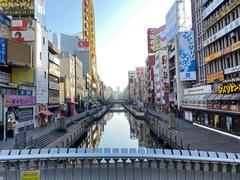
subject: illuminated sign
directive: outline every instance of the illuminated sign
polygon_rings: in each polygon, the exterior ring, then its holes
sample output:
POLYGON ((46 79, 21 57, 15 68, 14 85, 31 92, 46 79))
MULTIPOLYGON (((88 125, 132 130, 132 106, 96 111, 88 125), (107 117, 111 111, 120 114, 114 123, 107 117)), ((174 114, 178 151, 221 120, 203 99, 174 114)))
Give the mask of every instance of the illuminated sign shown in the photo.
POLYGON ((226 85, 222 85, 218 87, 218 92, 221 94, 235 93, 240 92, 240 83, 233 83, 226 85))
POLYGON ((22 171, 21 174, 21 180, 40 180, 40 171, 38 170, 34 170, 36 171, 22 171))
POLYGON ((224 73, 225 72, 222 71, 218 72, 210 74, 207 75, 207 83, 212 83, 216 80, 218 80, 223 81, 224 79, 224 73))
POLYGON ((154 38, 155 28, 149 28, 147 32, 148 40, 148 53, 154 53, 155 52, 154 49, 154 38))
POLYGON ((209 62, 215 59, 224 55, 228 55, 227 54, 237 50, 240 49, 240 41, 237 42, 226 48, 225 48, 222 50, 212 54, 206 57, 205 58, 205 62, 209 62))
POLYGON ((5 95, 4 99, 5 105, 5 107, 13 107, 28 106, 32 106, 36 104, 36 98, 33 96, 29 96, 13 95, 5 95))
POLYGON ((3 0, 5 1, 0 1, 0 8, 1 8, 0 12, 6 15, 18 16, 21 15, 34 15, 34 0, 3 0))

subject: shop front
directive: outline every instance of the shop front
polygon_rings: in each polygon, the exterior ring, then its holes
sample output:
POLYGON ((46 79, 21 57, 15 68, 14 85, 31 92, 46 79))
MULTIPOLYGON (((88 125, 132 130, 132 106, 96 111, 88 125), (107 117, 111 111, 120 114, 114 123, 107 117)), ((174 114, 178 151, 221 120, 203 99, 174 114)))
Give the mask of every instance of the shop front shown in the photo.
POLYGON ((5 136, 8 137, 12 137, 16 134, 24 131, 28 129, 34 128, 34 108, 36 104, 36 98, 33 96, 29 96, 15 95, 9 94, 4 96, 4 128, 5 136))

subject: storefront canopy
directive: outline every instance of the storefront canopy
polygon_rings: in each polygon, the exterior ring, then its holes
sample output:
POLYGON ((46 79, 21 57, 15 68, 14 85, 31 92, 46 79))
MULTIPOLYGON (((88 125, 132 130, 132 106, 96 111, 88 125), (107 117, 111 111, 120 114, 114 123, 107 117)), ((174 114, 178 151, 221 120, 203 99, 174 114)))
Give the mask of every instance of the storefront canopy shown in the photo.
POLYGON ((226 100, 224 101, 231 100, 231 98, 232 94, 227 94, 223 95, 223 96, 221 100, 226 100))
POLYGON ((208 98, 208 100, 212 100, 218 95, 216 94, 211 94, 208 98))
POLYGON ((41 112, 40 113, 47 116, 52 116, 54 114, 52 112, 48 111, 43 111, 41 112))
POLYGON ((184 101, 198 101, 207 100, 210 95, 211 94, 204 94, 200 95, 190 95, 184 96, 184 101))
POLYGON ((217 94, 217 96, 213 99, 216 100, 221 100, 223 96, 223 94, 217 94))
POLYGON ((233 94, 230 99, 231 100, 240 100, 240 93, 235 93, 237 94, 233 94))

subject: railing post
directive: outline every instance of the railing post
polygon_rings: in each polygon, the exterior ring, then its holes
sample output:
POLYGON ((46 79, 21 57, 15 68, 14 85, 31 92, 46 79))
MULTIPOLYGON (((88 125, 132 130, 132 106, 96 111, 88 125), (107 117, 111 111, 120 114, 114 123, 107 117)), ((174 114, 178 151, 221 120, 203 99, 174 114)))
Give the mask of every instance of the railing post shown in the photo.
POLYGON ((181 147, 183 150, 183 139, 181 139, 181 147))

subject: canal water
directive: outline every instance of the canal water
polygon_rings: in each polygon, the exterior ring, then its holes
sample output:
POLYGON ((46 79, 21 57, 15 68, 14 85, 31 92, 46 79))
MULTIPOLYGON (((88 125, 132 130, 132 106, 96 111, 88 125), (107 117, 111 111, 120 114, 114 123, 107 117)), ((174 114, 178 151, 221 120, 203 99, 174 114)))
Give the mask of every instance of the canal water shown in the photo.
POLYGON ((95 122, 89 127, 87 132, 77 141, 73 147, 84 148, 137 148, 141 147, 152 148, 161 148, 160 142, 158 142, 157 138, 152 133, 144 120, 139 120, 133 117, 131 114, 124 110, 124 108, 120 106, 113 106, 110 110, 101 120, 95 122))

